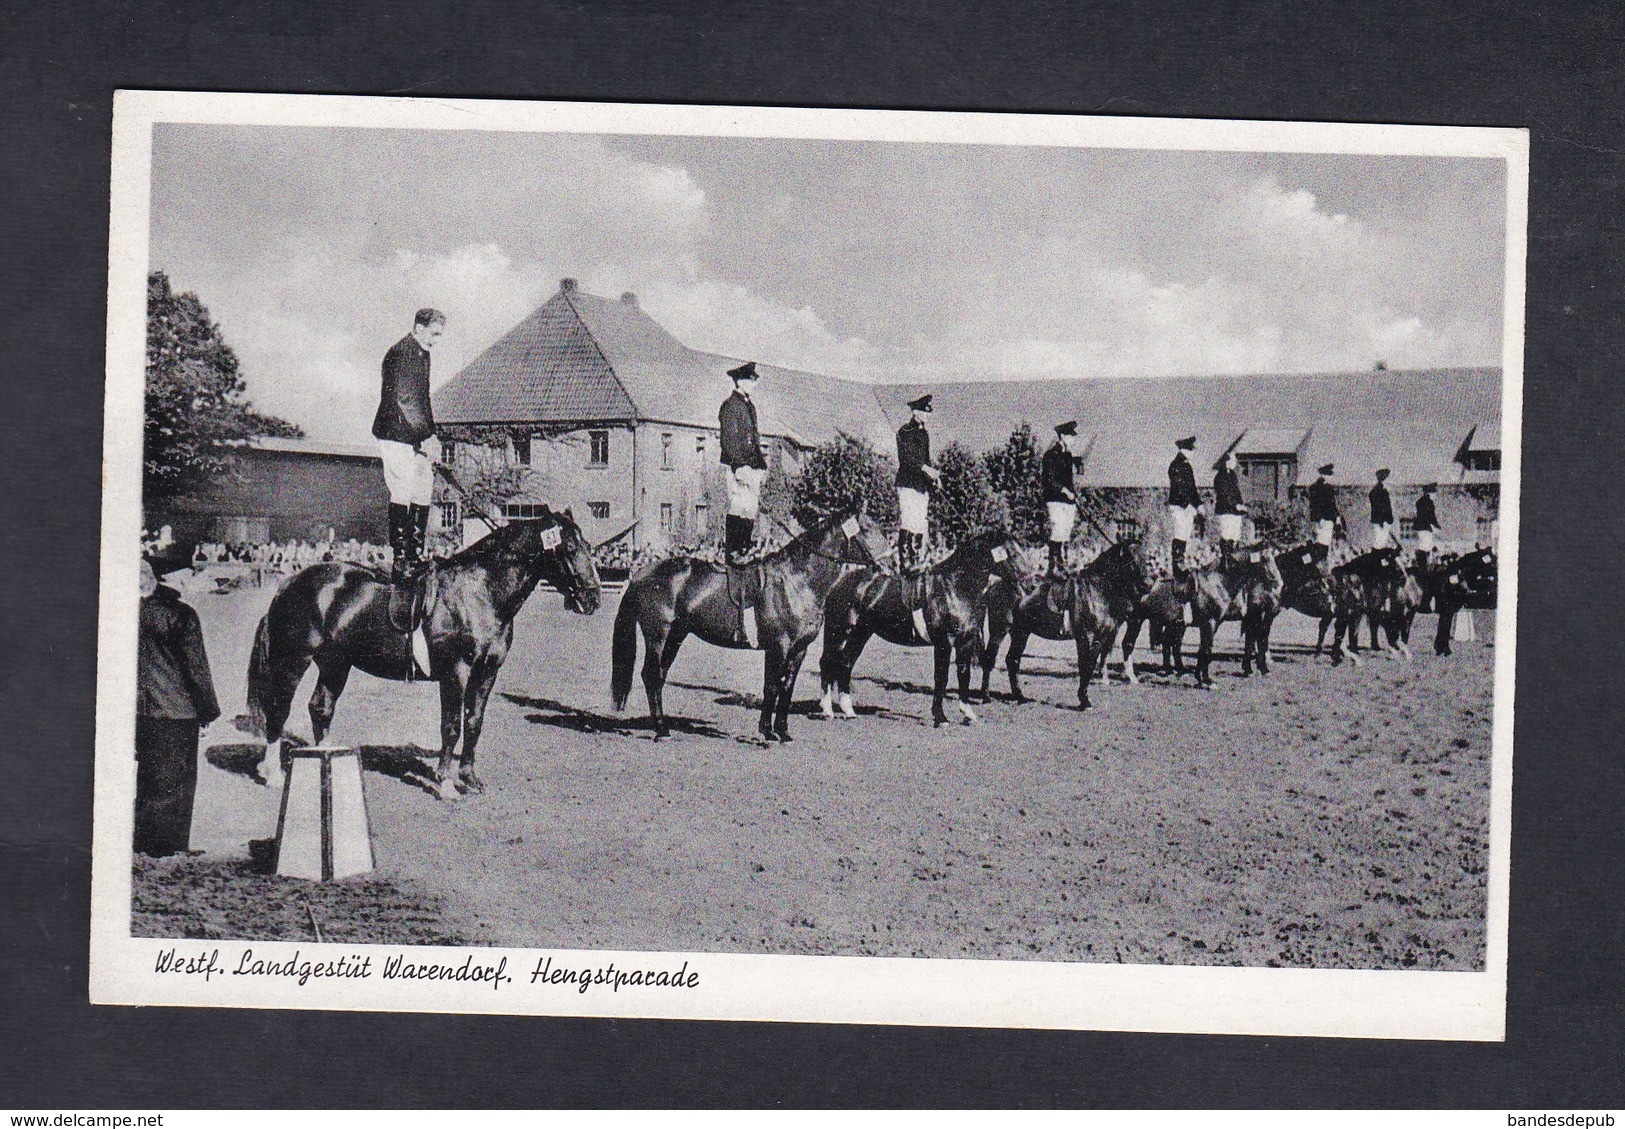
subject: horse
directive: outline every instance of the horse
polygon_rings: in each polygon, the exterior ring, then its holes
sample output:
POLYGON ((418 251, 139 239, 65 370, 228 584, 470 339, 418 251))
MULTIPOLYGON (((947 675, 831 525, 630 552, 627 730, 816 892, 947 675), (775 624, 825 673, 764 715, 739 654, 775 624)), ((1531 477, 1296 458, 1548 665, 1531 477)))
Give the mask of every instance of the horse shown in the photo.
POLYGON ((1315 558, 1313 545, 1305 544, 1275 555, 1275 563, 1283 578, 1282 608, 1296 611, 1318 621, 1318 633, 1314 654, 1318 657, 1324 650, 1327 635, 1336 618, 1336 604, 1329 572, 1321 568, 1315 558))
POLYGON ((629 581, 617 611, 613 636, 611 693, 616 710, 624 709, 631 688, 640 628, 645 648, 642 676, 656 739, 670 737, 663 702, 663 686, 681 643, 691 634, 717 647, 751 649, 741 634, 749 611, 744 604, 754 597, 760 649, 764 651, 763 695, 758 728, 764 742, 789 743, 788 717, 794 686, 807 650, 821 628, 826 597, 838 578, 853 565, 875 563, 884 553, 871 520, 861 515, 842 515, 817 526, 747 566, 730 566, 692 557, 670 557, 643 570, 629 581))
POLYGON ((1078 664, 1078 710, 1091 709, 1087 686, 1095 675, 1099 659, 1110 649, 1117 631, 1151 589, 1141 543, 1132 539, 1114 542, 1083 568, 1059 577, 1044 573, 1010 584, 1000 581, 990 588, 987 599, 988 633, 982 660, 982 700, 987 701, 989 683, 1000 645, 1007 633, 1011 641, 1005 662, 1013 700, 1019 703, 1027 700, 1020 686, 1020 665, 1030 635, 1053 640, 1074 639, 1078 664))
POLYGON ((1497 602, 1498 574, 1494 549, 1484 548, 1456 558, 1442 561, 1439 567, 1429 571, 1423 581, 1423 589, 1431 595, 1439 619, 1433 648, 1438 656, 1452 655, 1451 638, 1456 615, 1461 609, 1494 608, 1497 602))
POLYGON ((1240 620, 1242 635, 1242 677, 1250 676, 1255 658, 1261 676, 1269 673, 1268 651, 1270 631, 1279 612, 1284 584, 1274 556, 1259 546, 1233 549, 1233 555, 1217 566, 1191 571, 1188 588, 1166 579, 1154 585, 1128 618, 1122 646, 1125 675, 1131 684, 1138 681, 1131 658, 1142 623, 1151 622, 1151 642, 1162 646, 1164 673, 1185 674, 1181 645, 1186 628, 1181 605, 1191 603, 1201 638, 1194 675, 1199 686, 1210 687, 1214 684, 1209 672, 1214 632, 1223 621, 1240 620))
MULTIPOLYGON (((590 546, 569 511, 546 511, 540 518, 514 521, 431 568, 436 593, 424 611, 422 629, 428 646, 429 676, 439 683, 441 710, 441 754, 435 784, 442 800, 485 790, 473 767, 486 705, 512 640, 514 618, 540 581, 545 579, 564 595, 566 607, 577 614, 592 615, 600 603, 600 585, 590 546), (461 757, 453 755, 461 738, 461 757)), ((267 742, 262 772, 270 786, 282 781, 282 757, 272 752, 281 736, 299 683, 313 661, 320 674, 308 708, 317 745, 330 728, 336 705, 352 669, 397 682, 418 678, 410 637, 391 625, 388 609, 392 585, 380 571, 351 563, 329 562, 308 567, 284 581, 257 627, 248 673, 249 714, 267 742)))
POLYGON ((1407 598, 1406 586, 1410 578, 1399 558, 1397 548, 1390 547, 1368 551, 1331 570, 1331 586, 1337 611, 1332 650, 1333 664, 1340 662, 1343 655, 1343 638, 1347 635, 1350 659, 1359 666, 1359 626, 1363 619, 1369 624, 1372 651, 1383 650, 1378 635, 1379 628, 1394 614, 1394 601, 1407 598))
POLYGON ((966 725, 977 719, 969 704, 971 664, 982 656, 982 629, 990 578, 996 576, 1011 584, 1016 583, 1018 547, 1008 532, 997 530, 982 533, 961 543, 948 558, 917 574, 898 574, 871 569, 857 570, 838 580, 826 600, 824 642, 820 664, 822 695, 820 705, 825 717, 833 717, 837 694, 843 715, 852 718, 851 674, 869 639, 874 635, 906 647, 932 646, 934 653, 933 725, 940 726, 948 721, 944 706, 950 661, 957 666, 960 694, 957 704, 966 725), (926 628, 922 636, 914 612, 917 608, 926 628), (917 586, 911 601, 909 587, 917 586))

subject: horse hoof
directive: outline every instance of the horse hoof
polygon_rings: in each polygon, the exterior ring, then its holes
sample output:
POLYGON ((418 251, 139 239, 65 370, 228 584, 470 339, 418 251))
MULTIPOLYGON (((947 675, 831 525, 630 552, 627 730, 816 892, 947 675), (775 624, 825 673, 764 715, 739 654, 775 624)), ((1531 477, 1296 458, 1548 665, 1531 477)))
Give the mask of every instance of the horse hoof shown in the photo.
POLYGON ((843 694, 840 698, 839 702, 841 714, 845 719, 854 719, 857 717, 854 706, 853 700, 850 694, 843 694))
POLYGON ((787 744, 792 743, 793 739, 789 731, 775 731, 775 736, 780 743, 787 744))
POLYGON ((436 794, 441 801, 454 801, 459 799, 461 795, 454 780, 441 780, 437 785, 436 794))
POLYGON ((486 790, 485 786, 472 770, 465 770, 459 774, 458 784, 464 792, 470 794, 483 794, 486 790))

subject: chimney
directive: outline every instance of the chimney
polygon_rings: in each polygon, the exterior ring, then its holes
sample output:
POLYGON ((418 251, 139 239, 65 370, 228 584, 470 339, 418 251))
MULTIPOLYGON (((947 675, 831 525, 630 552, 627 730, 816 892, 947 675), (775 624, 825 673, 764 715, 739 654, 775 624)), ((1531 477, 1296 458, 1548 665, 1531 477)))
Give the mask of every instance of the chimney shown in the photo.
POLYGON ((624 304, 633 307, 638 307, 638 300, 636 294, 631 291, 624 291, 619 300, 624 304))
POLYGON ((575 278, 566 277, 560 280, 560 291, 563 293, 572 293, 576 291, 578 284, 575 278))

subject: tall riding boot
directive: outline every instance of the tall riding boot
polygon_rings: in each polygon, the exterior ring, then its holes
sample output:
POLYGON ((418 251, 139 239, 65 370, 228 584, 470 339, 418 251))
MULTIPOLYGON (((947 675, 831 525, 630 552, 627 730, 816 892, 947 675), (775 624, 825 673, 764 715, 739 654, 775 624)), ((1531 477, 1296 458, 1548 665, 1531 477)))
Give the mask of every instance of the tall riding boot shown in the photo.
POLYGON ((1430 552, 1423 550, 1416 550, 1414 557, 1413 572, 1422 591, 1422 597, 1418 610, 1421 614, 1429 614, 1433 611, 1432 588, 1429 572, 1430 552))
POLYGON ((1064 574, 1066 566, 1066 546, 1063 542, 1049 541, 1048 546, 1048 560, 1050 575, 1055 576, 1060 576, 1064 574))
POLYGON ((413 521, 415 557, 419 566, 426 562, 429 556, 427 549, 427 532, 430 513, 430 506, 414 504, 410 507, 413 521))
POLYGON ((1219 543, 1220 557, 1220 564, 1222 569, 1229 569, 1235 561, 1235 553, 1236 547, 1235 542, 1222 538, 1219 543))
POLYGON ((389 536, 392 553, 391 579, 392 583, 389 604, 389 615, 392 625, 398 630, 404 632, 410 631, 413 599, 413 580, 415 575, 414 524, 410 506, 391 503, 389 507, 389 536))
POLYGON ((1177 580, 1182 580, 1186 574, 1185 559, 1186 541, 1179 539, 1173 539, 1171 545, 1171 561, 1173 577, 1177 580))
POLYGON ((1312 544, 1312 552, 1317 565, 1324 566, 1329 559, 1330 546, 1316 542, 1312 544))
POLYGON ((905 574, 912 570, 912 536, 907 530, 899 530, 897 538, 896 555, 897 570, 901 574, 905 574))
POLYGON ((725 531, 725 551, 730 564, 741 564, 750 547, 752 534, 752 523, 746 518, 731 514, 726 516, 725 531))

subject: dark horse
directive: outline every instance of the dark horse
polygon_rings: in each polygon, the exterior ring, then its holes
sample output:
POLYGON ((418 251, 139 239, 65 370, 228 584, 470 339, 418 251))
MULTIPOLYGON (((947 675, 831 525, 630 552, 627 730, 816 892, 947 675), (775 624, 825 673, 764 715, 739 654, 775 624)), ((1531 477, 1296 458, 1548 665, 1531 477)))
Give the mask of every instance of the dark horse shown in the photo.
POLYGON ((990 589, 987 599, 988 636, 983 651, 982 694, 984 701, 1001 642, 1008 632, 1010 643, 1006 663, 1012 697, 1019 703, 1027 700, 1020 687, 1020 666, 1030 635, 1053 640, 1074 639, 1078 664, 1078 709, 1089 710, 1088 684, 1094 676, 1099 659, 1111 648, 1116 632, 1150 590, 1142 546, 1136 539, 1114 542, 1083 569, 1058 577, 1043 572, 1012 585, 1001 581, 990 589))
POLYGON ((1268 655, 1270 631, 1279 612, 1284 584, 1273 555, 1258 546, 1237 549, 1229 560, 1217 566, 1192 571, 1185 593, 1171 580, 1158 581, 1128 619, 1122 646, 1125 676, 1130 683, 1138 681, 1131 657, 1142 623, 1151 623, 1151 644, 1161 644, 1164 673, 1185 674, 1181 647, 1186 626, 1181 605, 1192 603, 1201 640, 1194 675, 1199 686, 1213 685, 1209 671, 1214 633, 1222 622, 1240 620, 1242 637, 1242 676, 1249 676, 1255 658, 1261 675, 1269 674, 1268 655))
POLYGON ((823 691, 821 706, 826 717, 834 717, 833 702, 838 693, 843 714, 852 716, 851 673, 869 639, 875 635, 901 646, 933 646, 935 661, 932 717, 936 726, 947 721, 944 705, 950 660, 957 661, 960 694, 957 705, 966 724, 976 719, 969 705, 971 664, 982 656, 982 627, 990 578, 996 576, 1012 586, 1017 581, 1017 545, 1005 531, 990 531, 963 542, 948 558, 919 574, 903 575, 875 570, 856 570, 836 582, 827 599, 820 672, 823 691), (917 628, 913 608, 918 606, 927 629, 923 638, 917 628), (918 587, 913 604, 907 599, 910 585, 918 587))
POLYGON ((1409 657, 1408 639, 1410 623, 1420 602, 1420 593, 1404 568, 1397 549, 1391 547, 1366 552, 1331 570, 1331 585, 1336 611, 1336 622, 1332 650, 1333 663, 1340 662, 1343 655, 1343 639, 1347 637, 1351 661, 1358 666, 1360 647, 1358 633, 1362 620, 1369 625, 1372 651, 1383 650, 1378 634, 1380 628, 1387 627, 1390 644, 1409 657))
POLYGON ((1319 621, 1315 656, 1323 652, 1328 632, 1336 619, 1336 603, 1329 571, 1323 570, 1315 558, 1313 545, 1305 544, 1276 555, 1275 562, 1283 580, 1281 603, 1283 609, 1290 609, 1319 621))
POLYGON ((1435 653, 1444 657, 1453 653, 1450 645, 1456 613, 1464 609, 1487 609, 1497 607, 1498 575, 1496 555, 1493 549, 1484 548, 1453 559, 1446 559, 1422 578, 1423 589, 1432 597, 1438 616, 1438 625, 1434 645, 1435 653))
POLYGON ((663 706, 663 685, 682 642, 692 633, 712 645, 736 649, 750 648, 741 635, 742 618, 752 614, 746 604, 754 604, 760 647, 765 653, 763 691, 759 730, 765 741, 789 742, 788 717, 795 682, 806 652, 821 627, 825 598, 838 577, 852 564, 872 564, 884 550, 868 518, 845 515, 813 528, 753 564, 734 569, 696 557, 665 558, 632 578, 621 600, 614 626, 612 661, 612 695, 616 710, 624 708, 631 689, 640 627, 646 647, 642 675, 656 737, 665 738, 670 732, 663 706))
MULTIPOLYGON (((461 552, 434 565, 435 595, 423 618, 432 676, 439 684, 441 704, 441 752, 437 782, 441 799, 484 790, 472 767, 487 701, 512 641, 512 620, 543 578, 560 591, 571 611, 590 616, 599 606, 600 586, 589 545, 570 514, 549 512, 539 519, 510 522, 461 552), (461 762, 453 755, 461 737, 461 762)), ((320 675, 308 708, 317 745, 330 727, 336 704, 352 669, 397 682, 416 678, 409 638, 391 625, 388 614, 391 586, 386 577, 371 568, 334 561, 306 568, 283 583, 258 627, 248 673, 248 706, 268 743, 263 771, 269 784, 281 779, 282 762, 272 751, 283 732, 297 687, 313 661, 320 675)))

